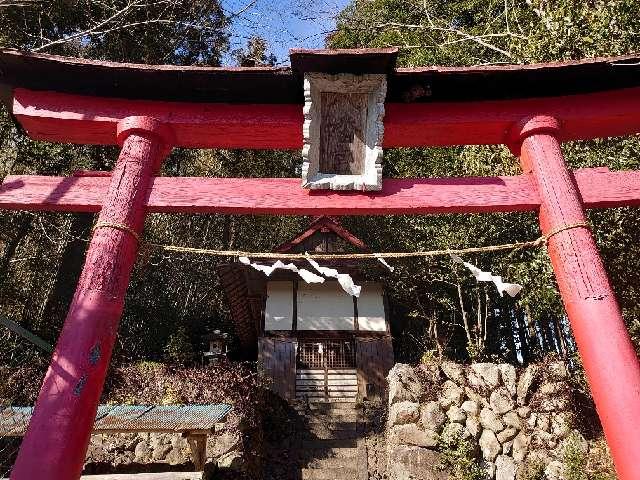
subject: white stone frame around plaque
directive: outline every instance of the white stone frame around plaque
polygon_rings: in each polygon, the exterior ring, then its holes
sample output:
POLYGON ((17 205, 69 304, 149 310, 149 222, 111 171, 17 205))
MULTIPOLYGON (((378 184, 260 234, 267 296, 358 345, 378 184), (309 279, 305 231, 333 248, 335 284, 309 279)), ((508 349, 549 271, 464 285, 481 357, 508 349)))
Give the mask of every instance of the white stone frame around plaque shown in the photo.
POLYGON ((382 161, 383 153, 382 144, 384 128, 383 120, 385 111, 384 104, 387 90, 386 75, 382 74, 340 74, 306 73, 304 77, 304 87, 305 105, 304 105, 302 184, 304 188, 317 189, 374 191, 382 189, 382 161), (367 111, 365 125, 365 147, 364 170, 361 175, 349 175, 319 172, 320 158, 321 96, 323 92, 367 94, 367 111))

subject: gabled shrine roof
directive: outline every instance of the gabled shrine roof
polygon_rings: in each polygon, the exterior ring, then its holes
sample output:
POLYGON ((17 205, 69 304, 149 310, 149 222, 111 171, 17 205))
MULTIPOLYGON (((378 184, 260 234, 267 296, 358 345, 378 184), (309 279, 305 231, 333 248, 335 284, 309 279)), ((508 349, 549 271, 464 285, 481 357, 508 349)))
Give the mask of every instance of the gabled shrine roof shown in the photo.
POLYGON ((299 235, 275 248, 273 252, 279 252, 284 253, 292 251, 296 247, 300 245, 307 239, 317 232, 331 231, 348 243, 352 245, 358 250, 369 252, 369 248, 365 243, 342 226, 339 221, 332 217, 322 215, 313 220, 308 229, 299 235))
POLYGON ((484 100, 555 96, 628 88, 640 85, 640 55, 636 55, 528 65, 497 65, 466 67, 445 67, 395 68, 397 49, 328 50, 291 50, 291 67, 219 67, 148 65, 99 61, 23 52, 12 49, 0 49, 0 83, 4 88, 4 96, 10 98, 12 87, 109 97, 170 101, 203 102, 303 104, 302 73, 308 71, 359 73, 388 73, 388 102, 418 102, 484 100))

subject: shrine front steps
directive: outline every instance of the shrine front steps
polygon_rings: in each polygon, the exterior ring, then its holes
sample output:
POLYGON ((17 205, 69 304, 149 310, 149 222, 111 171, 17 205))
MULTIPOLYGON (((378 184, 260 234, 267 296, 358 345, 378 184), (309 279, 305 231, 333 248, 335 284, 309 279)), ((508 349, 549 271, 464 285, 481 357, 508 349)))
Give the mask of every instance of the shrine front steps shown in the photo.
MULTIPOLYGON (((331 457, 313 460, 314 461, 309 462, 303 470, 304 471, 324 469, 330 470, 347 469, 353 469, 355 464, 353 460, 357 457, 350 456, 352 457, 331 457)), ((353 475, 351 478, 354 479, 353 475)))
POLYGON ((332 415, 331 422, 327 421, 326 416, 322 415, 302 415, 310 428, 319 425, 324 425, 331 426, 337 429, 345 429, 350 424, 354 425, 357 427, 362 425, 360 417, 357 413, 352 412, 350 413, 337 413, 332 415))
POLYGON ((351 480, 356 478, 357 472, 355 469, 347 467, 329 468, 324 468, 318 469, 303 469, 301 480, 351 480))
POLYGON ((297 410, 318 411, 327 412, 344 409, 352 411, 360 409, 360 405, 354 402, 328 401, 311 401, 307 403, 303 401, 298 401, 292 406, 297 410))
POLYGON ((311 441, 316 440, 357 440, 357 428, 355 425, 351 428, 338 428, 334 426, 327 426, 319 424, 318 425, 309 429, 309 430, 302 433, 302 439, 311 441))
POLYGON ((358 448, 358 439, 351 437, 352 438, 340 439, 332 438, 320 439, 302 440, 301 446, 303 451, 311 453, 317 450, 316 455, 322 455, 323 453, 344 452, 348 452, 358 448))
POLYGON ((314 403, 296 408, 304 419, 306 424, 305 428, 299 432, 299 447, 298 456, 301 469, 301 480, 364 480, 368 479, 366 447, 362 434, 364 422, 362 418, 360 409, 353 403, 346 404, 328 403, 314 403))
MULTIPOLYGON (((366 457, 366 447, 362 454, 364 446, 360 447, 361 440, 354 440, 355 447, 321 447, 322 440, 316 440, 317 448, 309 449, 304 449, 307 454, 301 464, 305 465, 301 470, 301 480, 364 480, 368 479, 366 457), (310 459, 311 455, 316 458, 310 459)), ((337 441, 327 440, 328 443, 335 445, 337 441)))
POLYGON ((309 424, 320 423, 339 423, 358 422, 360 418, 360 410, 354 403, 346 404, 334 404, 312 403, 307 405, 299 404, 293 407, 309 424))

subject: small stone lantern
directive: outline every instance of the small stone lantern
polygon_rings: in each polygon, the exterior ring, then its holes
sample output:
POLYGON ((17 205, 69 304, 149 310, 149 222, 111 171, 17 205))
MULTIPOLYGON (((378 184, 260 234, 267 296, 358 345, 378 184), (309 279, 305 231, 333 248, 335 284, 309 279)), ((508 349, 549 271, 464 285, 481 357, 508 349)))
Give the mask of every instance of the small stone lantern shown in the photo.
POLYGON ((227 333, 219 330, 215 330, 210 334, 203 338, 209 342, 209 350, 204 352, 203 353, 203 359, 205 364, 217 364, 221 359, 226 358, 228 349, 228 343, 229 337, 227 333))

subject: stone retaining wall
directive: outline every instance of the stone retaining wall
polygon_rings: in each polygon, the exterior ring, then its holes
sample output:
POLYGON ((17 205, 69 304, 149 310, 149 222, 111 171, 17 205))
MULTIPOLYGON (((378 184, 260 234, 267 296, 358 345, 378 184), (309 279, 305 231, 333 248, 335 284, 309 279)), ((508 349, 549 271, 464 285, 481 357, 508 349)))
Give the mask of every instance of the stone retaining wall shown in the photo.
POLYGON ((588 448, 585 438, 575 429, 571 401, 571 389, 567 382, 567 372, 563 363, 559 362, 528 366, 520 372, 508 364, 479 363, 466 366, 449 362, 412 367, 405 364, 396 364, 389 374, 389 405, 387 435, 387 444, 389 477, 394 480, 446 479, 450 474, 441 468, 443 446, 460 438, 468 443, 488 479, 511 480, 526 478, 526 471, 532 468, 544 469, 546 478, 555 480, 563 478, 562 453, 568 441, 582 449, 588 448))
MULTIPOLYGON (((145 472, 153 470, 155 466, 162 465, 191 467, 192 461, 189 446, 186 439, 179 434, 151 433, 133 433, 131 434, 100 434, 92 435, 85 461, 85 473, 109 473, 120 470, 145 472)), ((208 437, 207 446, 207 461, 209 467, 214 466, 224 470, 231 470, 239 473, 244 471, 246 467, 246 462, 241 449, 242 443, 237 433, 223 432, 208 437)))

